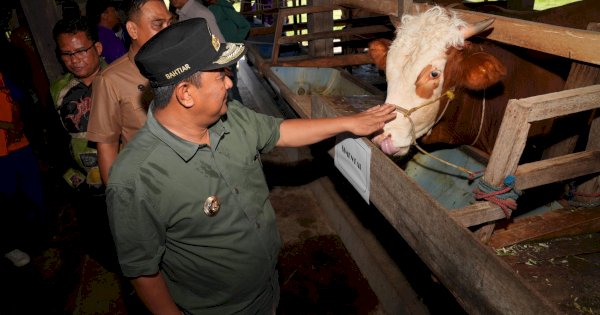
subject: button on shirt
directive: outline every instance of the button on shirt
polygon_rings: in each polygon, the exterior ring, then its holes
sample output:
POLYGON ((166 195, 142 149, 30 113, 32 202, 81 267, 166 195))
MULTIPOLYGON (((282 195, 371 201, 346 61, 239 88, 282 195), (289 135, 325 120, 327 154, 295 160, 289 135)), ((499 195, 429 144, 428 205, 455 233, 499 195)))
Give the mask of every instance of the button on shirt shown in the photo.
POLYGON ((126 277, 135 277, 162 272, 175 302, 187 312, 195 314, 263 314, 270 313, 278 295, 277 275, 275 267, 281 242, 275 222, 274 211, 268 199, 269 192, 262 169, 260 153, 273 149, 279 138, 280 119, 256 113, 234 101, 229 103, 228 113, 208 129, 212 145, 199 145, 179 138, 163 127, 153 116, 150 109, 146 124, 119 155, 111 170, 107 193, 109 216, 122 270, 126 277), (220 203, 219 212, 214 216, 207 216, 202 209, 209 196, 217 196, 220 203))

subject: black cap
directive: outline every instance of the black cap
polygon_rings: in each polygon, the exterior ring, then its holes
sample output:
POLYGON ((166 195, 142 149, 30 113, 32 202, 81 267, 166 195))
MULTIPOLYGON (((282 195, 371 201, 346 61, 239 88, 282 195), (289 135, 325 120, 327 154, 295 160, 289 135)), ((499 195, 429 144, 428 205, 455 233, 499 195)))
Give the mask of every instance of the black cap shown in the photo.
POLYGON ((245 54, 246 49, 243 43, 220 43, 210 30, 205 19, 201 18, 193 18, 176 23, 160 31, 143 45, 135 57, 135 62, 142 75, 149 79, 152 86, 157 87, 175 84, 199 71, 207 71, 222 68, 235 63, 245 54))

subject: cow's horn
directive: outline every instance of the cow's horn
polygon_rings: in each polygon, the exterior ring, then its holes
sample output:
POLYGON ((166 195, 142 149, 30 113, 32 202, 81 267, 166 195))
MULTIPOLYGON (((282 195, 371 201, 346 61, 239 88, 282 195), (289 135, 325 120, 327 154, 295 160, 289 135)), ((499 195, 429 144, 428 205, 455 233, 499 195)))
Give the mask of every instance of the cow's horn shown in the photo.
POLYGON ((462 30, 465 39, 469 38, 484 31, 490 27, 495 20, 494 18, 490 18, 478 22, 474 24, 470 24, 462 30))

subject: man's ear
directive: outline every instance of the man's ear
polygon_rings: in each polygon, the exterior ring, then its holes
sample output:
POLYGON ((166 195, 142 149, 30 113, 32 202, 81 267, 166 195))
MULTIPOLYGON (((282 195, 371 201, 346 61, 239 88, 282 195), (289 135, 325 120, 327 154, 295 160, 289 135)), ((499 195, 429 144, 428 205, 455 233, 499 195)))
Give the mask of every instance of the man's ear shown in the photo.
POLYGON ((179 104, 186 108, 190 108, 194 106, 194 101, 191 95, 191 93, 190 89, 192 88, 192 84, 191 84, 187 82, 181 82, 176 85, 174 92, 176 98, 179 104))
POLYGON ((126 27, 126 29, 130 37, 134 40, 138 38, 137 30, 137 26, 134 22, 130 21, 127 21, 125 25, 126 27))
POLYGON ((96 49, 96 50, 99 56, 100 54, 101 56, 103 49, 102 42, 98 41, 94 44, 96 49))

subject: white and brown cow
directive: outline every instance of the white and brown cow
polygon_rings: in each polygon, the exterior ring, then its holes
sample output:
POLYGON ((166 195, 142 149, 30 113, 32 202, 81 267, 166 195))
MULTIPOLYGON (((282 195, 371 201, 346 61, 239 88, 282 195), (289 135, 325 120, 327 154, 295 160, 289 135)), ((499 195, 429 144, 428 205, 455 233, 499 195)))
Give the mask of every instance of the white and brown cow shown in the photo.
POLYGON ((500 61, 493 56, 480 50, 477 45, 470 44, 466 39, 488 28, 494 20, 487 20, 471 25, 456 17, 456 15, 440 7, 434 7, 425 12, 417 15, 404 15, 397 26, 396 37, 393 42, 383 39, 370 42, 369 52, 378 67, 385 70, 388 85, 386 102, 398 106, 400 112, 395 120, 387 123, 382 134, 376 136, 373 140, 386 154, 403 155, 407 153, 415 140, 428 133, 436 122, 438 116, 448 101, 447 91, 456 89, 483 90, 496 83, 506 74, 506 70, 500 61))

